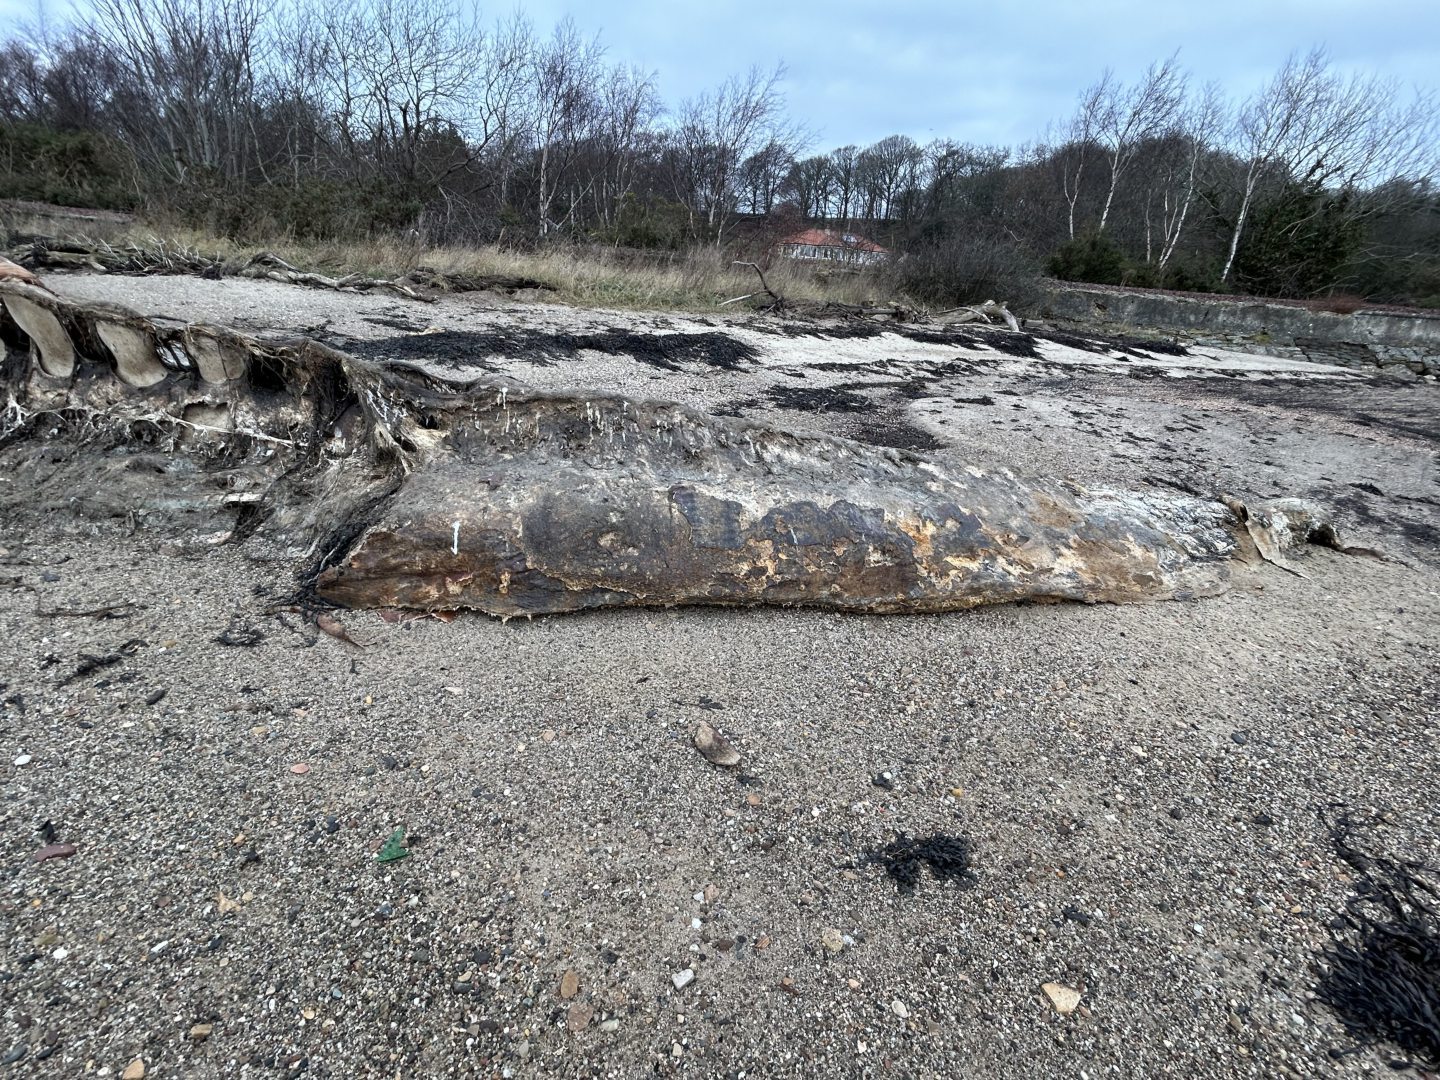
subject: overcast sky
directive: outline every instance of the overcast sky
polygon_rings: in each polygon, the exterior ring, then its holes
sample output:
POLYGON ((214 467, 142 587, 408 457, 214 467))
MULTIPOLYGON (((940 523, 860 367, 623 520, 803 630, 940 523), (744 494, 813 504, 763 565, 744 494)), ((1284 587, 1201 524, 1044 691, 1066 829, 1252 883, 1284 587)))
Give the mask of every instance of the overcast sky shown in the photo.
MULTIPOLYGON (((1440 87, 1440 0, 997 0, 796 0, 766 3, 700 3, 688 0, 532 0, 519 5, 542 31, 568 13, 585 33, 599 32, 611 58, 654 70, 667 103, 695 94, 752 65, 786 64, 789 111, 814 132, 816 151, 902 132, 923 142, 939 136, 977 143, 1019 144, 1039 138, 1050 121, 1069 114, 1078 92, 1108 67, 1127 80, 1176 50, 1199 81, 1218 80, 1232 96, 1241 97, 1263 82, 1290 52, 1324 44, 1339 66, 1391 75, 1409 87, 1440 87)), ((19 19, 33 20, 36 0, 0 0, 0 32, 10 31, 19 19)), ((63 12, 68 0, 45 0, 51 12, 63 12)), ((495 16, 510 12, 508 3, 484 8, 495 16)))

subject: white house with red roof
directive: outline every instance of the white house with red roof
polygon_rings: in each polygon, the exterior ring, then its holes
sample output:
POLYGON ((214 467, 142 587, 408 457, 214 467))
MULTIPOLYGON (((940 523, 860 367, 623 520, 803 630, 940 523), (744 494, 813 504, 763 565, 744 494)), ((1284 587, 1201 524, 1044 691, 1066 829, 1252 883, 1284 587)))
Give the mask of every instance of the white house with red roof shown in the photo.
POLYGON ((889 251, 865 237, 855 233, 811 228, 791 235, 778 242, 780 253, 785 257, 808 261, 836 262, 852 265, 871 265, 884 262, 889 256, 889 251))

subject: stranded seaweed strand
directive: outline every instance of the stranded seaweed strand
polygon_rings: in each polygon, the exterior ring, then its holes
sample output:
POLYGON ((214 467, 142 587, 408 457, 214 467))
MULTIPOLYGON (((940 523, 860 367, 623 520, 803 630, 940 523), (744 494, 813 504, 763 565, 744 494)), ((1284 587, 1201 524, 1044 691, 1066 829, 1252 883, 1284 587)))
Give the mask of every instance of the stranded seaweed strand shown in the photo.
POLYGON ((1363 851, 1351 840, 1360 829, 1349 814, 1341 812, 1332 823, 1321 813, 1339 858, 1351 867, 1356 882, 1343 912, 1331 923, 1332 940, 1319 957, 1317 997, 1334 1011, 1352 1037, 1364 1045, 1393 1044, 1419 1068, 1440 1070, 1440 869, 1417 862, 1403 862, 1363 851))

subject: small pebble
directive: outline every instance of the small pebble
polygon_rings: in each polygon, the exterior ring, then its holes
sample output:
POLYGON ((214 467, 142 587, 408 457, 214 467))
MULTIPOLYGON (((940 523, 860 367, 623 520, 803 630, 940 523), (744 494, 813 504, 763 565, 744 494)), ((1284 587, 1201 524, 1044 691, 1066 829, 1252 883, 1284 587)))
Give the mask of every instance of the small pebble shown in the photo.
POLYGON ((27 754, 21 754, 15 758, 13 763, 16 767, 27 765, 33 760, 31 755, 27 754))
POLYGON ((671 978, 676 989, 682 989, 695 979, 695 971, 691 968, 687 968, 673 974, 671 978))

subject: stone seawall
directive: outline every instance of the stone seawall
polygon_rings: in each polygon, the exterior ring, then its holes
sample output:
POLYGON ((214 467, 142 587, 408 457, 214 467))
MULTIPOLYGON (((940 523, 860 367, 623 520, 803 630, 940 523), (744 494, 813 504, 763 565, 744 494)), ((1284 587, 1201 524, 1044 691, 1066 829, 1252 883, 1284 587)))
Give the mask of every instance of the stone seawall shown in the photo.
POLYGON ((1051 282, 1037 310, 1044 319, 1173 332, 1185 338, 1268 354, 1291 356, 1340 366, 1414 372, 1418 375, 1440 375, 1440 315, 1361 310, 1351 314, 1339 314, 1266 301, 1191 297, 1155 292, 1106 288, 1051 282))

